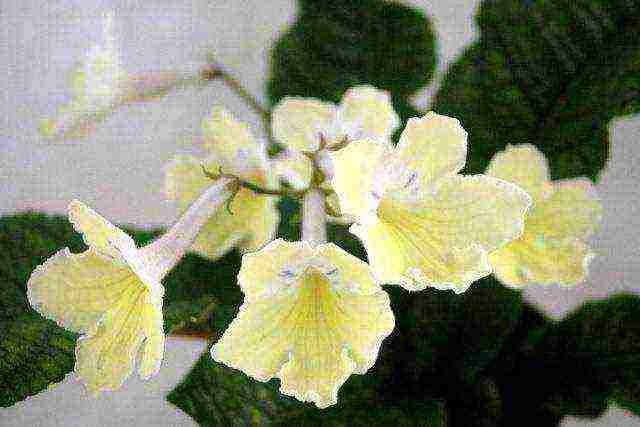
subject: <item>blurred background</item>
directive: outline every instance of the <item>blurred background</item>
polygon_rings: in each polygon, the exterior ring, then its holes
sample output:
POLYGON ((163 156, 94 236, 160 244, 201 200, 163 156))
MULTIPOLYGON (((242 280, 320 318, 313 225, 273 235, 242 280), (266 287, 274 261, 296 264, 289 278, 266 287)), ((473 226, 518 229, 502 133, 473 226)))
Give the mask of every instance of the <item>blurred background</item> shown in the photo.
MULTIPOLYGON (((221 83, 215 82, 200 90, 191 88, 154 102, 123 107, 87 139, 77 142, 48 143, 37 133, 38 120, 51 115, 71 98, 66 81, 69 72, 93 45, 101 40, 103 13, 114 11, 114 29, 125 68, 131 72, 198 69, 210 52, 259 99, 264 101, 269 46, 297 15, 294 0, 138 1, 26 1, 17 2, 5 1, 0 8, 0 186, 0 215, 32 209, 52 213, 63 213, 70 199, 79 197, 114 222, 146 227, 170 224, 177 217, 174 209, 163 194, 164 165, 177 153, 198 152, 190 140, 200 134, 200 123, 213 104, 222 104, 253 127, 256 134, 264 135, 259 117, 221 83)), ((584 301, 622 290, 639 293, 640 189, 640 172, 633 166, 640 163, 640 117, 614 120, 610 128, 612 150, 608 168, 602 172, 597 188, 604 206, 604 221, 591 242, 599 255, 592 263, 588 282, 574 289, 531 287, 525 291, 526 297, 553 317, 560 317, 584 301)), ((95 400, 87 396, 73 375, 50 390, 7 409, 0 409, 0 426, 167 425, 193 425, 193 420, 164 401, 164 395, 181 379, 205 346, 201 341, 170 339, 162 374, 146 383, 132 378, 123 391, 95 400)), ((415 0, 406 2, 424 11, 431 19, 438 41, 438 73, 433 83, 412 100, 418 108, 427 108, 446 68, 478 34, 473 18, 478 2, 458 0, 437 1, 415 0)), ((614 407, 602 419, 589 422, 569 417, 563 426, 640 426, 640 420, 614 407)))

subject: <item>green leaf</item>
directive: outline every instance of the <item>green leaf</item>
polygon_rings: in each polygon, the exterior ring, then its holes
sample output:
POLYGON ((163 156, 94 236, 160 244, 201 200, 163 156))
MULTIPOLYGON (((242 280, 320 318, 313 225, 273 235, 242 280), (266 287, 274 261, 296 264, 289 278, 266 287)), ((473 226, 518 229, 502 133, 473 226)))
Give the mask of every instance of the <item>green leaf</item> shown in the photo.
MULTIPOLYGON (((62 380, 65 374, 73 369, 74 351, 76 335, 59 328, 55 323, 46 320, 30 308, 26 296, 26 283, 32 271, 45 260, 63 247, 69 247, 72 252, 83 252, 85 248, 80 235, 76 233, 65 217, 29 213, 0 217, 0 316, 0 406, 9 406, 46 388, 49 384, 62 380)), ((232 252, 214 263, 191 253, 165 279, 164 325, 165 331, 191 335, 211 336, 211 332, 226 326, 234 316, 242 300, 242 293, 234 280, 240 265, 239 253, 232 252)), ((139 246, 145 244, 160 234, 162 230, 140 231, 125 227, 139 246)))
POLYGON ((382 425, 442 427, 446 425, 442 404, 422 399, 407 400, 386 398, 381 395, 380 388, 389 374, 379 364, 364 376, 352 375, 340 390, 337 405, 321 410, 311 404, 303 403, 279 393, 277 380, 261 383, 250 378, 240 372, 213 361, 207 350, 181 384, 168 395, 167 400, 188 414, 202 426, 269 426, 273 425, 336 426, 361 426, 382 425))
POLYGON ((508 419, 515 422, 527 408, 537 408, 536 412, 546 412, 557 416, 572 415, 587 417, 597 417, 603 414, 611 400, 620 399, 624 406, 638 408, 640 401, 640 297, 628 295, 618 295, 603 301, 587 303, 564 320, 531 331, 526 343, 517 351, 514 364, 508 368, 499 380, 503 395, 511 397, 504 407, 508 409, 508 419))
POLYGON ((435 36, 425 15, 413 8, 380 0, 366 0, 355 2, 333 1, 310 1, 300 0, 301 12, 296 22, 274 45, 271 52, 271 71, 267 89, 270 101, 274 104, 286 95, 320 98, 329 101, 338 102, 347 88, 359 84, 368 83, 390 91, 394 96, 394 104, 404 118, 415 111, 404 98, 430 82, 436 65, 435 36))
POLYGON ((74 348, 77 335, 59 328, 53 322, 43 319, 37 314, 25 312, 10 320, 5 318, 0 321, 0 407, 8 407, 30 396, 34 395, 63 380, 66 374, 72 370, 74 365, 74 348))
POLYGON ((518 325, 522 308, 521 294, 503 286, 492 277, 488 277, 473 284, 469 290, 462 294, 431 289, 412 294, 411 315, 401 318, 399 322, 400 333, 409 339, 409 355, 407 359, 398 361, 406 368, 404 376, 409 378, 418 377, 415 385, 423 394, 457 399, 457 385, 464 387, 475 382, 482 370, 498 353, 501 347, 518 325))
POLYGON ((469 134, 469 153, 466 172, 482 173, 495 153, 505 148, 506 144, 533 143, 544 152, 549 160, 553 178, 587 176, 595 180, 609 157, 608 124, 613 117, 640 112, 640 35, 639 29, 640 4, 637 0, 609 2, 590 0, 533 1, 499 0, 485 0, 476 19, 481 30, 480 40, 469 48, 449 70, 433 104, 433 109, 437 112, 459 118, 469 134))

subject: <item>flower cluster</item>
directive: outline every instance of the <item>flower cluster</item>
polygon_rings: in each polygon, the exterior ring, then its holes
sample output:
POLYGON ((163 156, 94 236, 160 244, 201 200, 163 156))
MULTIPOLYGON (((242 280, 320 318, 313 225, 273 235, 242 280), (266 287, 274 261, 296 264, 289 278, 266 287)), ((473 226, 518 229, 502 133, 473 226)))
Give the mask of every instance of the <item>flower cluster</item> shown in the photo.
POLYGON ((600 208, 591 184, 581 179, 551 183, 545 158, 531 144, 509 147, 494 158, 485 175, 461 175, 467 157, 467 134, 458 120, 431 112, 408 120, 395 147, 390 139, 400 122, 387 93, 368 85, 350 88, 338 106, 313 99, 285 97, 272 111, 272 136, 286 149, 276 158, 267 157, 266 144, 253 136, 249 127, 218 107, 203 122, 203 135, 198 141, 208 153, 204 158, 180 155, 166 169, 166 193, 182 212, 179 220, 161 237, 144 248, 137 248, 131 238, 80 202, 70 203, 69 218, 90 248, 83 254, 57 253, 34 271, 29 281, 29 301, 36 310, 67 328, 84 334, 77 343, 76 373, 95 391, 118 388, 133 370, 137 356, 140 375, 147 378, 157 372, 163 356, 162 280, 189 248, 213 260, 235 247, 245 252, 237 279, 245 299, 236 318, 211 349, 211 357, 260 381, 279 378, 281 392, 324 408, 337 402, 339 388, 351 374, 364 374, 375 364, 382 342, 394 329, 394 317, 384 284, 397 285, 414 292, 430 287, 462 293, 475 281, 494 272, 509 287, 535 283, 576 284, 584 279, 591 254, 584 240, 599 222, 600 208), (366 263, 325 240, 326 207, 352 223, 350 231, 363 242, 369 259, 366 263), (290 242, 275 238, 280 217, 276 206, 279 196, 286 194, 304 199, 302 241, 290 242), (282 186, 278 178, 288 181, 291 186, 282 186))

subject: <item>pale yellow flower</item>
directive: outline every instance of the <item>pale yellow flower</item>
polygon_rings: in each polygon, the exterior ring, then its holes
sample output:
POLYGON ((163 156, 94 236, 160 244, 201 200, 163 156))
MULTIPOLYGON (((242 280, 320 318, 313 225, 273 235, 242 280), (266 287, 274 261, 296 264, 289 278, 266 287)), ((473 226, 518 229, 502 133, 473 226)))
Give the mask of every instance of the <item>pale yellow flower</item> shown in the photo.
MULTIPOLYGON (((273 167, 267 156, 265 145, 254 138, 250 130, 246 124, 235 119, 229 112, 222 108, 215 108, 207 119, 203 120, 203 145, 209 153, 208 157, 202 158, 186 155, 176 157, 167 167, 165 185, 167 197, 176 202, 179 209, 185 210, 211 182, 202 170, 203 165, 209 173, 216 174, 221 171, 225 174, 233 175, 264 188, 274 189, 278 188, 278 180, 273 167)), ((229 209, 220 209, 209 219, 201 230, 193 246, 194 250, 202 255, 212 259, 217 259, 235 246, 247 251, 256 250, 274 238, 279 220, 279 213, 277 209, 277 197, 256 194, 250 190, 242 188, 233 199, 229 209)))
POLYGON ((588 264, 593 255, 585 240, 596 228, 601 218, 602 208, 596 196, 593 184, 587 179, 570 179, 551 182, 547 162, 544 156, 535 146, 528 144, 509 146, 493 158, 485 173, 514 183, 522 187, 532 196, 533 204, 526 216, 524 234, 519 238, 490 254, 490 262, 498 279, 509 286, 520 287, 532 283, 543 284, 556 284, 571 286, 583 281, 587 274, 588 264))
POLYGON ((523 228, 523 216, 530 203, 530 198, 522 189, 505 181, 484 175, 464 176, 458 174, 465 164, 467 135, 458 120, 429 112, 424 117, 410 119, 401 136, 398 146, 394 149, 370 140, 357 141, 331 155, 334 169, 333 187, 339 198, 342 212, 356 217, 356 223, 349 229, 363 241, 373 271, 378 280, 388 283, 397 283, 410 290, 423 289, 427 286, 463 292, 475 281, 491 273, 487 254, 521 235, 523 228))
POLYGON ((147 378, 158 372, 163 357, 165 336, 163 329, 162 302, 164 289, 160 282, 162 273, 154 268, 137 248, 130 237, 94 211, 77 200, 69 204, 69 218, 78 232, 82 233, 89 249, 79 254, 71 254, 68 249, 61 250, 36 269, 29 279, 27 293, 30 304, 41 314, 69 330, 84 334, 77 342, 75 370, 92 392, 119 389, 134 370, 135 360, 139 356, 138 371, 142 378, 147 378))
POLYGON ((46 138, 56 140, 79 139, 87 136, 119 107, 129 103, 152 100, 165 95, 175 88, 202 84, 203 80, 201 72, 160 72, 137 74, 129 74, 122 66, 119 51, 113 31, 113 12, 104 15, 104 41, 92 47, 83 62, 73 70, 69 77, 69 85, 73 95, 72 101, 59 109, 54 118, 41 120, 39 132, 46 138))
POLYGON ((394 319, 388 296, 374 281, 367 264, 332 244, 321 244, 315 247, 307 242, 288 242, 278 239, 258 252, 244 255, 238 281, 246 298, 237 316, 222 337, 212 348, 211 353, 215 360, 242 371, 261 382, 276 377, 281 380, 280 392, 303 401, 311 401, 321 408, 336 404, 338 390, 351 374, 364 374, 375 362, 383 339, 391 333, 394 327, 394 319))
POLYGON ((354 86, 346 91, 339 105, 311 98, 293 97, 284 97, 274 108, 272 114, 272 130, 274 138, 291 151, 313 152, 319 148, 322 137, 328 147, 340 143, 346 138, 350 140, 369 138, 389 142, 392 134, 399 125, 400 121, 393 108, 390 96, 387 92, 368 85, 354 86))

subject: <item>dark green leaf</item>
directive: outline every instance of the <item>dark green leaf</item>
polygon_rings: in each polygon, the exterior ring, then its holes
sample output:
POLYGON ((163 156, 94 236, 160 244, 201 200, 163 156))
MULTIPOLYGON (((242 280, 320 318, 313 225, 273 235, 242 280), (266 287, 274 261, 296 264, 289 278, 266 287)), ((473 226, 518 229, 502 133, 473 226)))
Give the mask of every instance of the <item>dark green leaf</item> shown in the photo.
POLYGON ((267 88, 271 102, 275 103, 286 95, 313 97, 335 102, 339 101, 346 89, 357 84, 369 83, 395 94, 394 102, 403 118, 415 112, 404 98, 429 82, 435 69, 435 38, 426 16, 417 10, 409 7, 380 0, 365 0, 356 2, 332 1, 324 2, 300 1, 301 14, 294 24, 276 43, 271 51, 271 73, 267 88))
POLYGON ((504 287, 491 277, 475 282, 467 292, 457 295, 450 291, 442 291, 430 289, 411 295, 411 315, 400 319, 400 333, 409 339, 410 359, 400 362, 410 371, 403 374, 408 377, 418 376, 417 388, 427 395, 452 397, 457 398, 458 388, 475 382, 478 374, 497 354, 501 347, 518 325, 522 307, 522 302, 520 293, 504 287))
POLYGON ((480 40, 468 49, 450 69, 435 99, 434 110, 460 119, 469 133, 470 143, 466 172, 478 173, 483 171, 494 154, 508 144, 533 143, 543 151, 549 160, 553 178, 585 176, 595 179, 604 166, 609 156, 608 124, 613 117, 638 112, 640 108, 640 1, 603 2, 594 0, 528 1, 504 0, 485 0, 477 17, 481 32, 480 40))
MULTIPOLYGON (((26 298, 26 284, 32 270, 63 247, 69 247, 72 252, 80 252, 86 250, 81 237, 73 229, 65 217, 31 213, 0 217, 0 316, 0 405, 8 406, 44 389, 51 383, 60 381, 73 367, 75 341, 76 335, 69 333, 32 311, 26 298)), ((240 262, 240 256, 234 252, 213 263, 190 253, 165 280, 164 326, 167 333, 174 331, 182 334, 211 336, 211 331, 225 327, 233 317, 242 300, 241 292, 235 281, 240 262)), ((139 245, 147 243, 160 234, 162 230, 142 231, 126 228, 139 245)))
POLYGON ((73 367, 76 335, 63 330, 52 322, 44 319, 30 309, 26 296, 26 283, 33 269, 47 257, 60 249, 60 241, 74 250, 82 248, 82 239, 74 233, 66 220, 61 217, 53 217, 33 213, 0 218, 0 308, 0 390, 0 407, 7 407, 45 389, 54 383, 61 381, 73 367))
POLYGON ((624 406, 637 408, 640 402, 640 297, 620 294, 603 301, 587 303, 561 322, 551 323, 530 332, 527 342, 516 352, 514 365, 505 367, 505 371, 498 381, 504 396, 510 396, 505 403, 506 419, 515 422, 527 408, 537 408, 534 412, 552 414, 558 417, 569 415, 596 417, 602 415, 611 400, 620 399, 624 406))
POLYGON ((217 363, 211 359, 209 352, 205 352, 196 365, 179 386, 168 395, 167 399, 204 426, 268 426, 272 425, 291 426, 360 426, 383 425, 441 427, 446 425, 442 404, 417 398, 412 401, 380 397, 380 387, 385 383, 385 376, 389 375, 380 362, 366 376, 353 375, 340 390, 337 405, 321 410, 310 404, 301 403, 278 392, 278 380, 272 380, 266 383, 257 382, 238 371, 217 363))
POLYGON ((39 315, 26 312, 11 320, 7 319, 0 320, 0 407, 8 407, 30 396, 34 395, 63 380, 66 374, 72 370, 74 365, 74 349, 77 336, 56 326, 53 322, 42 319, 39 315))

